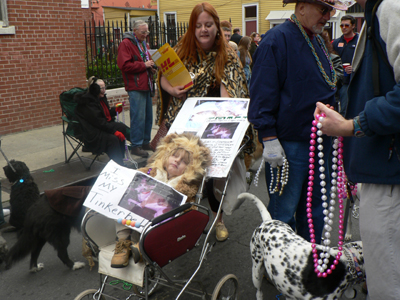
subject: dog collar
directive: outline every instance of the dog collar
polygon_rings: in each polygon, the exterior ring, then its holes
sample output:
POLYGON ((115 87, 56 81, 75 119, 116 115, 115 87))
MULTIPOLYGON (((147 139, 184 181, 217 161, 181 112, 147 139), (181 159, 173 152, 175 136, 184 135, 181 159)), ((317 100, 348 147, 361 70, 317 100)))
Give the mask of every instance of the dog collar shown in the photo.
POLYGON ((25 180, 26 179, 22 178, 18 180, 16 180, 16 181, 12 183, 12 186, 21 184, 25 182, 25 180))
POLYGON ((348 263, 348 269, 351 275, 352 275, 352 279, 356 281, 356 285, 364 281, 364 276, 363 272, 360 267, 358 260, 356 256, 350 249, 343 247, 345 256, 346 256, 348 263))

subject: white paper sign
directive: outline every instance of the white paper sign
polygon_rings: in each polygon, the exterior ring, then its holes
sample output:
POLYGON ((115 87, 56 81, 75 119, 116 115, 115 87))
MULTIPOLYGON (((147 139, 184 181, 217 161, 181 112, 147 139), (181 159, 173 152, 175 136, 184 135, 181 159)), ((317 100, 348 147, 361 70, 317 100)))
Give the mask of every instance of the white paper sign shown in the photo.
POLYGON ((144 173, 123 167, 110 160, 98 177, 83 205, 96 211, 112 219, 121 221, 124 220, 123 224, 134 230, 141 232, 150 220, 163 214, 181 205, 186 202, 187 196, 178 192, 168 185, 153 178, 144 173))
POLYGON ((249 99, 245 98, 188 98, 185 102, 173 123, 168 133, 177 133, 190 132, 199 136, 204 144, 210 148, 212 159, 212 166, 208 168, 208 176, 219 178, 227 177, 228 173, 249 125, 247 118, 249 99))

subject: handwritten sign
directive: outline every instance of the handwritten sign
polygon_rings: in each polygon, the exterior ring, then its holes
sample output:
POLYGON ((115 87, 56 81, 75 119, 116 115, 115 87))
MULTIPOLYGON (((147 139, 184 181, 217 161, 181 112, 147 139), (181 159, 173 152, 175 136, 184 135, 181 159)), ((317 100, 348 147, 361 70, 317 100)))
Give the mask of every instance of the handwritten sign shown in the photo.
POLYGON ((127 226, 134 230, 141 232, 150 220, 179 206, 185 202, 188 197, 178 192, 168 185, 153 178, 141 172, 126 168, 110 160, 98 177, 83 205, 96 211, 112 219, 118 220, 127 226))

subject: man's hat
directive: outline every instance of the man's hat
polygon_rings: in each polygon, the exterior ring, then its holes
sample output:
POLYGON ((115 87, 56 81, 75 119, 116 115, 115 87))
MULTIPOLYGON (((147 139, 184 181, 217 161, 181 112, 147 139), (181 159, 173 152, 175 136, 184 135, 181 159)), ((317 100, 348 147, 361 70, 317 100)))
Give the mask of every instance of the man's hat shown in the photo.
POLYGON ((318 3, 326 6, 331 7, 334 9, 342 10, 346 10, 356 2, 353 0, 342 1, 338 0, 283 0, 284 5, 285 4, 290 3, 305 2, 314 3, 318 3))

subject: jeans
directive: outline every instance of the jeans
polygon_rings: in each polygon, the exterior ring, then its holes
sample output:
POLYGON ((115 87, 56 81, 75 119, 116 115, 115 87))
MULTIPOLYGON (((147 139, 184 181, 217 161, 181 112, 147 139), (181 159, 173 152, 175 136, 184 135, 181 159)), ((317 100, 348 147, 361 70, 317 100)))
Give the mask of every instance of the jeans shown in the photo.
MULTIPOLYGON (((284 188, 282 195, 280 197, 279 192, 271 194, 268 189, 270 200, 268 208, 272 218, 286 223, 291 226, 295 232, 297 229, 297 234, 310 242, 310 236, 306 208, 306 204, 309 170, 309 142, 299 141, 280 141, 289 164, 289 176, 287 185, 284 188)), ((318 159, 316 159, 312 203, 312 212, 316 243, 321 243, 321 239, 324 223, 324 219, 321 196, 318 159)), ((330 196, 330 185, 329 172, 327 167, 329 158, 330 147, 331 145, 330 138, 324 136, 324 152, 326 183, 327 195, 330 196)), ((269 189, 271 180, 270 165, 266 162, 266 180, 267 186, 269 189)), ((274 178, 276 181, 276 174, 277 168, 274 169, 274 178)), ((317 158, 318 149, 315 153, 317 158)), ((274 182, 272 189, 276 186, 274 182)))
POLYGON ((149 144, 151 137, 151 133, 153 117, 152 100, 150 95, 150 91, 128 91, 130 106, 130 140, 133 147, 140 147, 144 144, 149 144))

